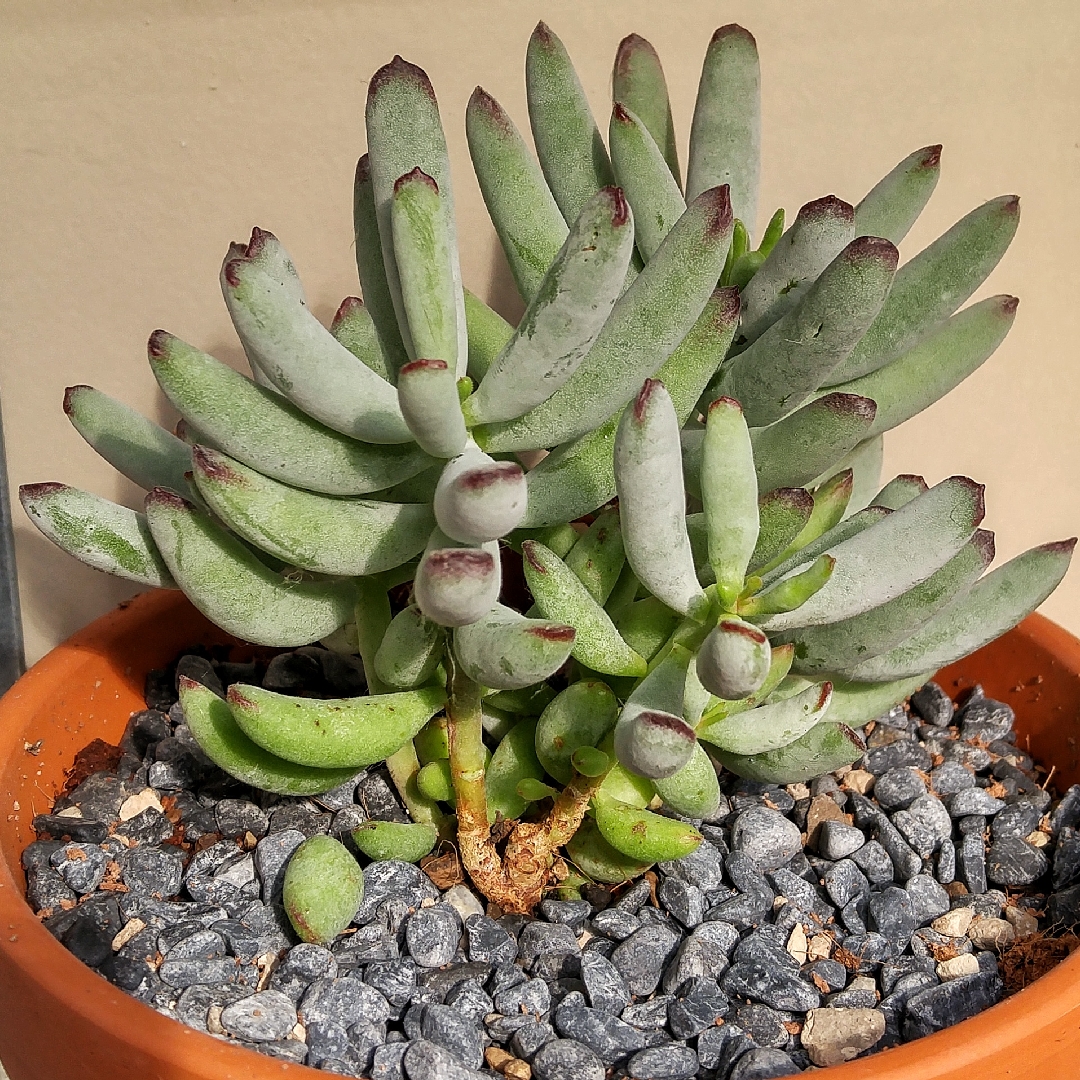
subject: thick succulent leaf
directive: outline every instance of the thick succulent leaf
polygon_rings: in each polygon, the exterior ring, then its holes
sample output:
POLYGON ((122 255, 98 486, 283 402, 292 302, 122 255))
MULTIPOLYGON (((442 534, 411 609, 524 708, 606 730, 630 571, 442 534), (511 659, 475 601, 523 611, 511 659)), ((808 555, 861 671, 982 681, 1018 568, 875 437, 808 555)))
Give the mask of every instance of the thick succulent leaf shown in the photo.
POLYGON ((191 455, 188 446, 173 434, 149 420, 127 405, 89 386, 79 385, 65 389, 63 408, 75 428, 91 447, 118 471, 138 486, 148 490, 157 487, 164 487, 184 495, 188 489, 184 474, 191 469, 191 455))
POLYGON ((709 633, 697 652, 695 670, 702 685, 718 698, 731 701, 740 700, 759 692, 770 671, 771 649, 768 637, 759 629, 735 617, 723 617, 709 633))
POLYGON ((666 81, 658 54, 648 41, 636 34, 630 34, 621 41, 617 51, 612 74, 612 90, 613 100, 621 103, 639 118, 660 150, 677 185, 681 182, 678 154, 666 81))
POLYGON ((639 862, 667 861, 680 858, 696 850, 703 840, 701 834, 689 824, 620 802, 606 797, 598 796, 593 802, 596 823, 601 835, 612 847, 639 862))
POLYGON ((398 613, 391 622, 375 655, 374 662, 375 673, 380 681, 392 690, 410 690, 427 683, 434 675, 442 658, 444 649, 444 636, 440 627, 424 617, 417 607, 410 605, 398 613))
POLYGON ((449 746, 448 719, 443 713, 431 719, 414 738, 413 743, 418 760, 425 765, 433 761, 449 759, 449 746))
POLYGON ((571 760, 576 750, 582 747, 596 747, 615 726, 619 711, 617 700, 612 690, 600 680, 582 680, 573 683, 555 697, 542 713, 535 729, 535 752, 544 769, 561 784, 569 784, 575 768, 571 760))
POLYGON ((640 676, 645 674, 646 662, 622 639, 605 610, 593 597, 571 569, 548 548, 534 540, 523 543, 523 564, 527 583, 538 608, 546 618, 576 629, 576 638, 573 642, 572 655, 587 667, 602 674, 640 676))
POLYGON ((388 370, 384 377, 394 382, 397 370, 410 359, 400 329, 384 261, 372 180, 369 155, 365 153, 358 161, 354 183, 353 217, 355 241, 355 256, 365 304, 371 316, 388 370))
POLYGON ((691 131, 687 181, 687 200, 693 200, 704 190, 718 185, 729 184, 734 214, 752 230, 756 221, 760 165, 760 72, 756 42, 748 31, 732 23, 716 30, 707 49, 700 80, 691 131))
POLYGON ((618 884, 635 879, 648 870, 651 863, 638 861, 613 848, 601 835, 593 818, 587 816, 566 846, 567 855, 575 867, 593 881, 611 884, 618 884))
POLYGON ((411 432, 422 449, 433 456, 446 458, 455 457, 465 449, 467 432, 461 408, 454 369, 441 359, 417 359, 403 366, 399 373, 397 392, 402 414, 411 432))
POLYGON ((609 142, 612 164, 617 181, 623 190, 633 212, 637 247, 644 261, 648 262, 686 207, 682 193, 660 149, 642 120, 626 105, 616 98, 609 125, 609 142))
POLYGON ((847 203, 831 195, 804 205, 789 229, 783 233, 743 291, 743 319, 740 334, 751 343, 795 305, 810 286, 845 247, 855 238, 853 208, 847 203))
POLYGON ((878 435, 863 441, 853 450, 809 485, 815 488, 833 478, 840 472, 848 470, 852 471, 852 487, 851 494, 845 513, 850 515, 870 505, 876 491, 880 489, 884 453, 882 436, 878 435))
POLYGON ((149 340, 149 360, 156 379, 170 401, 194 427, 227 454, 264 474, 296 487, 337 495, 360 495, 389 487, 419 473, 433 462, 417 445, 371 446, 324 427, 273 392, 260 387, 226 365, 163 331, 155 331, 149 340))
POLYGON ((536 529, 518 529, 506 540, 512 549, 520 553, 522 543, 526 540, 536 540, 548 547, 559 557, 564 559, 576 544, 582 534, 570 520, 558 524, 536 529))
POLYGON ((939 144, 921 148, 904 159, 874 186, 855 208, 855 226, 857 235, 869 235, 885 237, 897 245, 903 240, 929 200, 937 184, 940 173, 940 157, 942 148, 939 144))
POLYGON ((202 750, 217 766, 234 778, 258 790, 281 794, 300 796, 319 794, 344 784, 356 774, 356 769, 351 767, 329 769, 313 768, 286 761, 268 752, 250 740, 238 726, 226 701, 201 684, 182 675, 179 679, 179 694, 185 722, 202 750))
POLYGON ((761 567, 753 567, 761 574, 765 575, 790 559, 835 526, 842 520, 853 489, 853 472, 849 469, 838 474, 818 487, 812 497, 812 510, 804 526, 792 540, 789 545, 761 567))
POLYGON ((791 669, 798 674, 812 676, 849 670, 863 661, 893 649, 959 596, 966 593, 992 562, 994 554, 993 533, 977 529, 971 539, 946 564, 924 581, 888 602, 852 618, 821 626, 808 627, 782 635, 780 639, 795 643, 795 660, 791 669))
POLYGON ((621 765, 632 772, 651 780, 673 775, 689 761, 695 744, 694 732, 682 718, 686 672, 693 658, 689 651, 679 646, 673 646, 665 657, 642 681, 626 701, 614 731, 614 752, 621 765))
POLYGON ((224 262, 221 274, 221 286, 233 323, 255 368, 267 375, 275 387, 307 415, 352 438, 382 444, 410 442, 411 436, 399 411, 394 386, 358 359, 317 320, 286 276, 295 276, 293 265, 273 234, 255 229, 244 253, 224 262))
POLYGON ((751 439, 742 408, 737 400, 721 397, 709 405, 704 439, 700 482, 708 540, 709 561, 713 569, 721 602, 731 611, 743 590, 746 570, 757 543, 759 532, 758 490, 751 439))
POLYGON ((448 760, 440 759, 426 764, 419 770, 416 776, 416 786, 421 795, 434 802, 442 802, 451 803, 455 802, 451 768, 448 760))
POLYGON ((508 713, 519 715, 539 716, 556 695, 556 691, 545 682, 516 691, 501 691, 485 697, 483 701, 484 707, 493 706, 508 713))
POLYGON ((860 237, 849 244, 808 288, 797 304, 724 368, 718 391, 741 402, 750 426, 759 427, 775 422, 806 399, 851 351, 873 321, 887 295, 898 260, 898 250, 889 242, 875 237, 860 237))
POLYGON ((486 770, 485 777, 489 819, 495 820, 497 813, 505 819, 516 819, 524 813, 528 803, 518 792, 518 786, 523 780, 542 781, 545 774, 534 748, 537 720, 531 718, 519 721, 499 743, 486 770))
POLYGON ((845 361, 834 370, 827 380, 828 384, 839 384, 869 373, 885 366, 907 351, 932 328, 952 314, 972 295, 992 271, 1011 242, 1019 221, 1019 200, 1014 196, 1003 196, 987 203, 970 213, 897 272, 890 294, 873 324, 845 361))
POLYGON ((766 617, 760 624, 772 631, 825 624, 852 617, 888 601, 930 577, 965 545, 984 516, 983 487, 964 477, 953 477, 940 483, 875 525, 828 550, 837 563, 828 583, 796 610, 766 617))
POLYGON ((586 203, 536 291, 509 343, 493 363, 465 407, 470 424, 512 420, 542 403, 571 378, 595 341, 623 287, 634 243, 634 225, 627 202, 618 188, 604 188, 586 203))
POLYGON ((453 250, 452 210, 446 206, 446 199, 435 180, 418 167, 397 178, 393 188, 390 217, 396 266, 398 271, 402 302, 416 359, 442 359, 455 374, 465 375, 467 356, 467 339, 460 342, 466 350, 459 359, 458 307, 459 289, 454 277, 456 254, 453 250))
POLYGON ((739 755, 718 750, 717 756, 726 769, 740 776, 760 783, 785 785, 808 780, 851 764, 865 752, 866 745, 858 733, 846 725, 824 722, 815 725, 801 738, 786 746, 754 755, 739 755))
POLYGON ((433 849, 438 839, 438 830, 432 824, 424 823, 384 821, 367 821, 351 831, 352 841, 361 853, 374 861, 398 860, 409 863, 417 863, 433 849))
POLYGON ((662 383, 647 379, 633 404, 622 415, 615 441, 614 464, 626 556, 640 582, 669 607, 684 614, 708 604, 696 576, 685 520, 685 495, 682 482, 678 419, 671 398, 662 383))
POLYGON ((761 620, 763 616, 777 616, 800 608, 826 585, 832 576, 837 562, 832 555, 821 556, 806 569, 784 578, 765 590, 740 600, 737 606, 738 612, 745 617, 761 620))
POLYGON ((614 183, 609 159, 586 96, 564 45, 545 23, 539 22, 533 32, 527 48, 525 72, 527 101, 533 138, 540 164, 554 198, 566 222, 570 223, 576 220, 586 202, 600 189, 614 183))
POLYGON ((387 279, 405 346, 411 359, 427 359, 413 350, 395 257, 391 217, 394 186, 398 178, 418 167, 436 182, 442 197, 440 201, 446 216, 445 230, 451 255, 456 297, 458 348, 455 357, 445 359, 459 363, 458 374, 463 374, 467 353, 466 323, 457 244, 449 160, 437 102, 431 83, 424 71, 396 56, 390 63, 377 71, 369 83, 366 111, 366 124, 372 188, 387 279))
POLYGON ((834 465, 871 434, 877 408, 874 399, 854 393, 830 393, 809 403, 770 426, 756 429, 751 435, 759 489, 764 492, 783 487, 798 487, 808 483, 834 465))
POLYGON ((157 548, 144 515, 90 493, 58 483, 22 485, 19 490, 20 501, 30 520, 50 540, 63 550, 93 568, 142 584, 165 588, 176 588, 175 583, 157 548))
POLYGON ((577 747, 572 756, 571 762, 574 770, 582 776, 592 778, 604 776, 613 763, 607 754, 595 748, 587 746, 577 747))
POLYGON ((515 420, 478 429, 473 433, 482 447, 488 451, 548 448, 592 431, 629 402, 644 379, 652 376, 693 328, 714 291, 730 241, 732 218, 725 188, 707 190, 683 214, 647 266, 615 304, 596 341, 567 382, 540 405, 515 420))
POLYGON ((355 592, 351 583, 338 581, 294 581, 269 569, 240 541, 185 500, 163 489, 156 489, 146 497, 146 516, 153 538, 174 580, 197 608, 213 622, 241 640, 278 647, 300 646, 322 639, 351 619, 355 592))
POLYGON ((421 611, 441 626, 460 627, 476 621, 489 612, 496 603, 501 587, 501 564, 497 541, 478 547, 456 546, 436 527, 417 569, 414 581, 414 598, 421 611))
POLYGON ((468 339, 468 375, 476 384, 481 381, 496 358, 506 346, 514 332, 514 327, 469 291, 465 289, 465 305, 468 339))
POLYGON ((578 540, 564 558, 567 565, 575 573, 598 603, 605 605, 626 563, 620 518, 618 510, 608 510, 598 515, 589 528, 578 540))
POLYGON ((603 797, 615 799, 639 808, 646 808, 656 796, 656 790, 652 781, 627 770, 615 759, 614 730, 600 742, 598 749, 609 757, 614 763, 601 784, 599 791, 603 797))
POLYGON ((871 721, 881 717, 896 705, 904 701, 929 678, 931 673, 924 673, 914 677, 881 683, 839 681, 835 683, 832 697, 824 719, 828 723, 842 724, 853 729, 861 728, 871 721))
POLYGON ((519 690, 546 679, 561 667, 570 654, 576 635, 573 627, 557 622, 527 618, 507 607, 497 605, 481 619, 455 630, 454 641, 455 655, 467 675, 481 685, 498 690, 519 690))
POLYGON ((526 510, 527 490, 524 472, 516 462, 494 460, 476 448, 468 448, 465 452, 448 463, 443 470, 434 494, 434 512, 440 528, 453 539, 466 544, 480 544, 498 539, 508 534, 520 524, 526 510))
POLYGON ((995 296, 966 308, 932 330, 912 348, 887 365, 837 387, 840 392, 870 396, 877 404, 876 416, 870 428, 870 435, 883 434, 914 416, 947 394, 982 365, 994 352, 1011 329, 1019 301, 1012 296, 995 296))
POLYGON ((795 569, 810 563, 817 559, 820 555, 853 536, 885 519, 892 512, 884 507, 871 507, 845 518, 821 533, 814 539, 804 544, 783 561, 762 574, 763 585, 767 586, 784 577, 795 569))
POLYGON ((891 510, 898 509, 929 489, 924 477, 911 474, 901 474, 888 483, 873 499, 872 505, 885 507, 891 510))
POLYGON ((708 818, 718 809, 721 793, 716 772, 708 755, 702 746, 698 743, 689 762, 672 776, 654 781, 656 791, 667 807, 681 816, 698 819, 708 818))
POLYGON ((615 621, 620 634, 631 647, 647 660, 652 660, 674 632, 681 621, 681 616, 653 595, 630 604, 615 621))
POLYGON ((770 491, 759 499, 759 531, 758 538, 747 569, 752 573, 767 565, 787 551, 797 539, 803 535, 812 519, 816 503, 815 497, 802 488, 778 488, 770 491))
MULTIPOLYGON (((608 502, 616 493, 613 460, 614 437, 620 418, 616 415, 592 432, 550 454, 528 473, 529 500, 525 522, 532 527, 575 519, 608 502)), ((689 418, 707 383, 719 366, 729 346, 739 319, 739 297, 736 289, 721 289, 714 292, 694 326, 655 375, 669 391, 681 426, 689 418)))
POLYGON ((466 134, 474 170, 490 217, 497 233, 521 297, 528 304, 536 295, 544 277, 566 239, 567 226, 535 158, 508 114, 486 91, 477 86, 470 98, 466 111, 466 134))
POLYGON ((424 549, 434 524, 430 505, 333 498, 288 486, 265 476, 218 451, 198 446, 193 453, 193 475, 200 494, 215 514, 244 539, 292 566, 325 574, 355 576, 376 574, 405 563, 424 549))
POLYGON ((384 760, 412 739, 444 704, 447 696, 443 687, 429 687, 410 691, 347 699, 312 699, 280 694, 255 686, 239 683, 230 685, 227 701, 236 722, 250 739, 271 753, 298 764, 322 768, 350 767, 356 770, 384 760))
POLYGON ((786 746, 800 739, 824 717, 832 695, 832 684, 827 682, 820 685, 813 685, 793 697, 730 715, 699 727, 697 737, 728 753, 742 755, 755 755, 786 746))
POLYGON ((934 671, 971 653, 1008 631, 1039 606, 1055 589, 1067 570, 1076 541, 1072 539, 1037 547, 1025 552, 979 580, 972 588, 896 648, 850 669, 847 673, 852 679, 880 682, 934 671))
POLYGON ((382 351, 372 315, 359 297, 346 297, 337 310, 330 326, 330 332, 335 339, 366 366, 386 381, 392 382, 396 374, 396 366, 392 372, 382 351))
MULTIPOLYGON (((710 696, 710 699, 696 726, 702 729, 725 718, 754 708, 763 703, 770 701, 787 679, 794 654, 794 648, 791 644, 778 645, 771 650, 771 663, 768 675, 757 691, 746 698, 738 701, 729 701, 710 696)), ((809 680, 800 680, 801 685, 790 694, 784 694, 783 697, 789 697, 809 686, 809 680)))

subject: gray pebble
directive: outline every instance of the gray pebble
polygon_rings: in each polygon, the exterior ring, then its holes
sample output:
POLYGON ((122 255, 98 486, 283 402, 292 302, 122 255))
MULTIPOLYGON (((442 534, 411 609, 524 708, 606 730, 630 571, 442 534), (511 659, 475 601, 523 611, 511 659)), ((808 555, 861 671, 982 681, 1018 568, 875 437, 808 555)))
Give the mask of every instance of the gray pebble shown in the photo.
POLYGON ((851 859, 860 869, 872 885, 880 885, 889 883, 895 880, 895 871, 892 860, 883 846, 876 840, 871 840, 852 854, 851 859))
POLYGON ((929 752, 917 742, 909 739, 900 740, 867 751, 863 758, 863 768, 878 777, 883 776, 891 770, 906 766, 910 766, 927 773, 931 768, 932 762, 929 752))
POLYGON ((610 907, 597 913, 592 920, 593 929, 598 933, 616 941, 622 941, 641 927, 641 923, 637 916, 617 907, 610 907))
POLYGON ((623 976, 611 961, 596 952, 586 951, 581 959, 581 976, 584 983, 589 1004, 594 1008, 610 1015, 618 1016, 630 1004, 631 996, 630 991, 623 976))
POLYGON ((917 771, 910 766, 902 766, 890 770, 876 780, 873 791, 874 796, 880 805, 887 810, 905 809, 917 798, 926 793, 926 785, 917 771))
POLYGON ((465 920, 466 947, 469 960, 496 963, 513 963, 517 956, 518 945, 514 937, 494 920, 485 915, 472 915, 465 920))
MULTIPOLYGON (((943 885, 927 874, 919 874, 909 879, 904 887, 911 898, 916 919, 919 925, 924 925, 950 909, 950 898, 943 885)), ((951 849, 952 844, 945 845, 951 849)))
POLYGON ((906 810, 898 810, 893 813, 892 821, 912 850, 923 859, 929 858, 942 840, 935 831, 906 810))
POLYGON ((844 858, 827 871, 823 879, 824 888, 835 905, 842 908, 857 896, 869 894, 870 884, 854 860, 844 858))
POLYGON ((704 898, 700 889, 693 885, 688 884, 678 877, 668 875, 663 878, 658 889, 658 899, 665 909, 686 928, 690 929, 701 923, 704 912, 704 898))
POLYGON ((992 833, 995 839, 1007 836, 1023 838, 1036 830, 1042 817, 1042 809, 1031 799, 1020 799, 1006 807, 993 818, 992 833))
POLYGON ((930 772, 932 790, 942 797, 962 791, 975 786, 975 778, 972 772, 957 761, 947 760, 930 772))
POLYGON ((799 830, 795 824, 777 811, 764 806, 753 806, 739 814, 732 827, 731 844, 733 852, 738 852, 750 857, 762 871, 777 869, 787 863, 802 848, 799 830))
POLYGON ((297 1022, 297 1013, 292 1001, 284 995, 272 990, 266 990, 252 995, 226 1006, 221 1013, 221 1026, 232 1035, 256 1042, 267 1042, 285 1039, 297 1022))
POLYGON ((728 1075, 728 1080, 769 1080, 798 1073, 800 1069, 788 1054, 778 1049, 766 1047, 758 1047, 749 1050, 739 1057, 728 1075))
POLYGON ((519 1058, 530 1062, 543 1045, 555 1039, 555 1033, 551 1025, 543 1021, 538 1021, 521 1027, 513 1034, 511 1041, 511 1051, 519 1058))
POLYGON ((163 899, 174 896, 179 892, 183 878, 183 854, 175 849, 144 847, 138 847, 128 851, 121 863, 121 879, 130 891, 163 899))
POLYGON ((827 819, 821 823, 817 831, 816 842, 817 851, 826 859, 841 860, 851 855, 866 843, 866 838, 861 830, 842 821, 827 819))
POLYGON ((448 904, 440 903, 417 911, 407 920, 405 932, 406 945, 410 955, 421 967, 434 968, 448 964, 455 956, 461 935, 461 923, 457 912, 448 904))
POLYGON ((645 1048, 644 1034, 619 1019, 579 1004, 563 1002, 555 1012, 554 1026, 563 1038, 575 1040, 590 1048, 606 1065, 616 1065, 638 1050, 645 1048))
POLYGON ((1017 836, 1006 836, 993 840, 986 857, 986 877, 995 884, 1010 887, 1017 887, 1030 884, 1043 875, 1049 868, 1048 858, 1041 851, 1017 836))
POLYGON ((582 1043, 570 1038, 549 1041, 538 1051, 532 1062, 532 1068, 537 1080, 604 1080, 605 1074, 604 1064, 592 1049, 582 1043))
POLYGON ((820 1005, 820 994, 813 986, 799 978, 797 974, 784 970, 772 970, 763 964, 754 962, 735 963, 721 980, 721 985, 726 993, 759 1001, 773 1008, 796 1012, 805 1012, 820 1005))
POLYGON ((478 1075, 474 1070, 463 1065, 453 1053, 442 1046, 422 1038, 417 1038, 410 1043, 402 1058, 405 1074, 409 1080, 477 1080, 478 1075))
POLYGON ((542 979, 532 978, 495 993, 494 1000, 495 1010, 505 1015, 530 1013, 539 1016, 547 1013, 551 1004, 549 987, 542 979))
POLYGON ((907 1001, 903 1030, 904 1038, 911 1040, 953 1025, 978 1013, 996 1003, 1000 996, 1002 982, 996 976, 979 973, 953 980, 918 992, 907 1001))
POLYGON ((237 969, 235 960, 224 958, 219 959, 188 959, 164 960, 158 969, 158 973, 163 982, 178 989, 196 985, 213 985, 232 981, 236 977, 237 969))
POLYGON ((663 970, 679 943, 679 935, 662 926, 644 926, 618 945, 611 957, 611 962, 624 978, 631 995, 644 996, 652 993, 658 986, 663 970))
POLYGON ((80 895, 84 895, 94 892, 104 877, 108 860, 106 853, 99 846, 75 843, 69 843, 51 854, 50 863, 71 890, 80 895))
POLYGON ((285 867, 290 857, 306 838, 303 832, 294 829, 274 833, 259 840, 255 850, 255 865, 262 888, 262 900, 268 903, 280 897, 284 881, 285 867))
POLYGON ((655 1047, 640 1051, 631 1058, 627 1065, 628 1075, 636 1080, 682 1080, 696 1076, 698 1066, 698 1057, 694 1050, 686 1046, 655 1047))
POLYGON ((677 1039, 688 1039, 713 1026, 729 1012, 730 1000, 720 989, 715 979, 707 978, 698 978, 691 981, 668 1007, 668 1025, 671 1032, 677 1039))
POLYGON ((553 956, 578 955, 580 951, 576 936, 570 927, 564 924, 535 921, 529 923, 523 928, 518 941, 518 955, 524 961, 531 962, 542 956, 553 956))
MULTIPOLYGON (((467 1016, 463 1015, 450 1006, 431 1003, 425 1008, 421 1022, 421 1032, 424 1039, 443 1047, 456 1057, 461 1064, 471 1069, 480 1069, 483 1064, 483 1034, 481 1028, 467 1016)), ((413 1074, 407 1057, 405 1066, 411 1078, 413 1074)))
POLYGON ((567 925, 579 932, 585 921, 592 914, 592 905, 586 900, 574 900, 566 901, 549 898, 541 901, 540 910, 544 918, 551 922, 562 923, 567 925))
POLYGON ((370 1075, 371 1080, 405 1080, 403 1059, 411 1044, 405 1041, 392 1043, 386 1043, 374 1049, 370 1075))
POLYGON ((928 724, 940 727, 949 726, 953 720, 953 705, 951 700, 938 684, 929 682, 910 696, 910 701, 913 711, 928 724))
POLYGON ((971 787, 955 793, 949 800, 948 805, 949 812, 953 819, 957 819, 970 815, 992 816, 1004 809, 1006 805, 1003 801, 992 796, 983 788, 971 787))
POLYGON ((495 1010, 492 999, 483 988, 478 980, 470 978, 462 981, 452 988, 446 996, 445 1003, 463 1015, 468 1017, 475 1023, 479 1024, 483 1018, 495 1010))

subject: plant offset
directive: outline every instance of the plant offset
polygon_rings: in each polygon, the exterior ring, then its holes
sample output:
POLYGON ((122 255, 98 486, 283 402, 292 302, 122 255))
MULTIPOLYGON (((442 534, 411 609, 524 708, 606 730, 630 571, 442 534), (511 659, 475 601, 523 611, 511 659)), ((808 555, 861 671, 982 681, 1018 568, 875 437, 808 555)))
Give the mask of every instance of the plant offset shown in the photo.
MULTIPOLYGON (((354 183, 356 254, 363 299, 346 298, 328 330, 309 312, 295 267, 277 237, 259 229, 227 251, 219 282, 251 367, 251 379, 163 330, 150 335, 150 368, 183 420, 175 436, 89 386, 70 387, 64 407, 80 434, 121 473, 149 491, 142 514, 58 483, 23 487, 22 504, 44 534, 83 562, 142 584, 180 589, 213 621, 242 640, 287 648, 320 642, 363 658, 367 697, 310 700, 234 683, 226 700, 190 679, 180 685, 185 718, 200 747, 225 772, 259 789, 296 796, 325 792, 384 759, 414 823, 368 822, 353 837, 369 858, 419 860, 441 839, 454 841, 476 888, 506 912, 529 912, 552 887, 565 896, 589 880, 618 883, 694 850, 719 800, 718 767, 759 782, 793 784, 853 763, 866 749, 858 730, 906 698, 935 672, 1012 628, 1047 597, 1066 571, 1074 541, 1041 545, 994 570, 980 484, 957 476, 933 486, 903 475, 879 489, 882 435, 944 395, 991 356, 1012 325, 1018 301, 998 295, 959 310, 997 264, 1018 226, 1016 197, 988 201, 898 269, 898 247, 938 182, 940 146, 909 155, 854 206, 831 195, 803 205, 789 228, 778 210, 758 239, 759 65, 753 37, 737 25, 720 28, 707 46, 683 182, 662 68, 650 44, 633 34, 618 47, 606 146, 562 42, 542 23, 527 46, 526 79, 535 157, 507 113, 478 87, 465 116, 475 173, 526 310, 516 329, 462 286, 446 145, 434 93, 425 72, 397 57, 370 80, 365 153, 354 183), (525 611, 500 603, 503 567, 519 560, 532 601, 525 611)), ((291 919, 304 940, 329 941, 351 921, 363 883, 339 842, 316 836, 291 861, 284 889, 291 919)))

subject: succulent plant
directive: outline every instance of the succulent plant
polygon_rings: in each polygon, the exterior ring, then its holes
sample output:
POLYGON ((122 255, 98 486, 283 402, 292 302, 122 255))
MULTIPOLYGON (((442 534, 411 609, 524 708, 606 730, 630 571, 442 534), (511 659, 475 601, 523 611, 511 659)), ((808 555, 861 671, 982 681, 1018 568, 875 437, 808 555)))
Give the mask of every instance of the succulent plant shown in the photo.
MULTIPOLYGON (((289 648, 315 642, 362 657, 369 694, 348 700, 293 699, 256 686, 232 685, 226 701, 189 679, 179 689, 191 732, 212 760, 238 779, 269 791, 302 796, 336 787, 364 767, 385 760, 414 823, 369 823, 353 839, 368 857, 420 859, 441 837, 455 839, 475 886, 505 910, 528 911, 549 887, 624 880, 701 843, 693 824, 716 811, 721 767, 759 781, 790 784, 853 762, 865 748, 858 731, 948 664, 1005 632, 1043 601, 1065 573, 1074 540, 1037 547, 989 573, 994 537, 982 529, 983 488, 968 478, 879 480, 882 435, 942 396, 983 363, 1010 330, 1018 301, 999 295, 959 310, 1001 258, 1018 224, 1018 199, 992 199, 898 268, 899 245, 938 182, 940 146, 907 156, 855 206, 831 195, 804 205, 788 228, 778 210, 754 247, 759 161, 759 65, 753 36, 736 25, 718 29, 706 50, 683 186, 661 62, 642 37, 626 37, 614 62, 614 104, 605 145, 563 44, 541 23, 527 46, 526 79, 535 158, 507 113, 479 87, 469 102, 465 127, 477 178, 526 310, 516 328, 461 286, 449 161, 435 96, 425 72, 397 57, 370 80, 366 152, 355 171, 356 260, 364 299, 346 298, 328 330, 310 313, 294 264, 277 238, 261 229, 227 251, 219 283, 252 369, 250 379, 163 330, 149 337, 150 368, 183 422, 174 436, 91 387, 71 387, 64 408, 87 442, 148 493, 143 514, 57 483, 21 489, 30 519, 62 548, 96 567, 146 585, 181 589, 212 621, 246 641, 289 648), (519 561, 532 601, 512 606, 502 573, 519 561), (389 591, 408 582, 408 602, 391 606, 389 591)), ((336 933, 359 887, 341 847, 311 842, 285 884, 307 937, 336 933)))

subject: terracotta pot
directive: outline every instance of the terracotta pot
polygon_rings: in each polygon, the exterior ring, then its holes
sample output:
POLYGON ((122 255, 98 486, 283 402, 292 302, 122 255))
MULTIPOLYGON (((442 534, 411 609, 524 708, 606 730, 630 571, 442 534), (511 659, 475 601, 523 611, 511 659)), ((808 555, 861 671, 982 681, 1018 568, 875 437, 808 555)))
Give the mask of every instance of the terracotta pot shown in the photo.
MULTIPOLYGON (((130 712, 141 707, 145 671, 165 664, 187 645, 228 641, 175 592, 147 593, 87 627, 35 665, 0 702, 0 1056, 13 1080, 257 1080, 308 1071, 210 1038, 161 1015, 118 990, 76 960, 48 934, 25 903, 20 853, 33 838, 31 818, 47 806, 77 751, 95 737, 117 742, 130 712), (40 740, 43 746, 36 757, 24 748, 40 740)), ((968 1080, 976 1074, 980 1080, 1063 1080, 1080 1072, 1080 957, 1078 953, 1027 989, 981 1015, 929 1038, 817 1074, 838 1080, 968 1080)), ((938 676, 950 694, 975 681, 1017 709, 1020 741, 1036 758, 1057 765, 1056 783, 1063 787, 1080 779, 1080 641, 1037 614, 1009 635, 938 676)))

